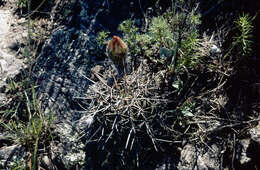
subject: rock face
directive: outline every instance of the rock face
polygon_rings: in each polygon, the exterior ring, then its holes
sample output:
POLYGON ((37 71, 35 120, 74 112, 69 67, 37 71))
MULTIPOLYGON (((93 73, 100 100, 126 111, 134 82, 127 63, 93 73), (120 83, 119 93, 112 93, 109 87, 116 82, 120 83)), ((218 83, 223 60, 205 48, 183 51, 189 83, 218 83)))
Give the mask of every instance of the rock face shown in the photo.
POLYGON ((194 145, 188 144, 184 146, 181 152, 180 161, 178 165, 178 169, 188 170, 191 169, 220 169, 220 162, 218 158, 220 154, 218 147, 216 145, 212 145, 206 152, 205 149, 201 147, 195 147, 194 145))
POLYGON ((0 166, 1 170, 3 168, 10 167, 14 166, 14 162, 25 161, 24 159, 26 156, 25 148, 22 147, 17 145, 13 145, 11 146, 5 146, 0 148, 0 166))
POLYGON ((49 41, 45 43, 42 53, 39 58, 35 67, 35 77, 37 78, 37 82, 40 86, 38 90, 39 97, 42 102, 42 105, 46 114, 53 113, 55 118, 55 127, 61 139, 61 142, 58 155, 64 163, 66 167, 72 167, 78 163, 83 165, 84 161, 84 155, 83 151, 84 145, 79 139, 79 133, 73 129, 77 126, 76 122, 81 116, 80 108, 75 98, 81 96, 87 90, 89 83, 85 76, 89 77, 90 70, 93 64, 93 62, 89 54, 88 55, 91 44, 88 36, 81 31, 76 29, 63 27, 54 31, 49 41), (59 153, 65 153, 60 155, 59 153))
MULTIPOLYGON (((12 78, 19 74, 21 69, 25 67, 23 59, 18 59, 19 55, 19 47, 22 42, 24 42, 24 40, 27 36, 26 27, 25 28, 26 22, 24 19, 19 19, 12 15, 13 11, 12 6, 15 2, 9 1, 11 2, 8 1, 3 8, 0 9, 0 64, 0 90, 5 84, 6 86, 6 81, 8 78, 12 78)), ((4 103, 6 99, 4 94, 0 92, 0 103, 4 103)))
POLYGON ((53 113, 55 118, 55 128, 61 142, 56 147, 56 158, 58 162, 61 162, 62 166, 73 170, 76 166, 83 167, 85 159, 84 147, 85 141, 80 141, 80 133, 77 129, 81 129, 79 120, 88 114, 82 110, 77 100, 78 97, 82 97, 87 90, 90 83, 86 77, 91 77, 91 70, 97 63, 99 59, 97 55, 101 51, 97 51, 95 40, 96 33, 101 30, 110 30, 112 33, 116 31, 118 24, 130 16, 131 9, 133 14, 143 14, 141 13, 133 13, 133 11, 140 11, 140 8, 136 10, 134 6, 136 2, 122 0, 113 2, 107 1, 88 1, 78 0, 74 1, 57 1, 53 11, 52 21, 60 24, 55 24, 55 28, 50 38, 45 44, 40 55, 37 60, 34 68, 35 78, 39 87, 37 92, 45 113, 48 114, 53 113))

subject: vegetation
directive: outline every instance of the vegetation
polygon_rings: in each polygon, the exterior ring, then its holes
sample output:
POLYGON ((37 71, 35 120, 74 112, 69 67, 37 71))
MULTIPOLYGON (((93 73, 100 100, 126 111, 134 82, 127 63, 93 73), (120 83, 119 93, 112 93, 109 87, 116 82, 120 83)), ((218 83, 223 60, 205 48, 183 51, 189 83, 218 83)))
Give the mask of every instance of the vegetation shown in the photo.
MULTIPOLYGON (((27 65, 27 69, 23 70, 20 74, 13 78, 9 78, 5 87, 1 89, 1 92, 5 93, 8 101, 4 103, 0 103, 0 128, 2 136, 1 140, 5 141, 1 145, 1 146, 13 144, 17 145, 24 149, 27 152, 18 154, 24 154, 14 160, 15 164, 11 164, 6 167, 0 167, 3 168, 20 169, 18 170, 26 169, 35 170, 39 168, 41 156, 47 152, 48 146, 54 137, 52 123, 54 118, 52 113, 47 114, 42 112, 40 103, 39 102, 35 91, 37 87, 34 83, 31 70, 36 57, 40 53, 40 48, 47 37, 48 33, 47 28, 43 29, 42 25, 46 24, 46 21, 37 19, 32 19, 30 18, 35 11, 31 12, 30 0, 19 0, 17 2, 18 8, 22 10, 26 9, 28 24, 27 23, 28 37, 25 46, 21 48, 21 55, 26 59, 27 65)), ((35 8, 35 3, 33 5, 33 10, 37 10, 41 7, 35 8)), ((43 4, 46 1, 42 1, 43 4)))
POLYGON ((52 139, 52 132, 51 127, 53 119, 52 114, 49 114, 49 116, 44 115, 41 110, 40 106, 37 100, 35 90, 35 86, 33 86, 31 81, 27 78, 17 82, 10 79, 8 85, 5 90, 5 92, 9 97, 9 103, 0 105, 1 115, 0 123, 1 133, 9 135, 6 136, 4 135, 7 141, 13 143, 18 144, 25 147, 27 152, 31 155, 26 162, 20 162, 19 166, 26 167, 28 166, 31 169, 36 169, 37 161, 37 155, 39 154, 39 150, 47 145, 52 139))
MULTIPOLYGON (((96 119, 95 128, 92 138, 88 140, 91 144, 95 143, 97 148, 101 147, 106 148, 104 152, 100 151, 104 157, 91 155, 90 163, 95 162, 103 168, 112 167, 122 168, 126 164, 136 168, 141 167, 147 158, 146 154, 151 154, 153 150, 157 152, 163 152, 174 149, 173 144, 181 143, 185 139, 203 144, 207 141, 216 140, 216 138, 210 135, 225 131, 220 137, 228 141, 230 127, 239 129, 245 123, 255 123, 254 119, 249 121, 247 115, 238 115, 234 110, 226 111, 222 110, 228 102, 228 85, 232 79, 237 74, 232 63, 236 62, 233 56, 249 57, 252 45, 253 18, 246 14, 236 19, 234 27, 238 30, 234 36, 232 45, 226 54, 221 54, 212 52, 213 45, 217 45, 217 40, 215 36, 200 35, 198 28, 201 22, 199 13, 195 4, 188 6, 187 2, 175 1, 172 8, 162 14, 146 17, 148 28, 136 28, 134 20, 127 20, 120 24, 119 29, 123 36, 123 40, 128 44, 131 61, 134 65, 133 72, 127 76, 124 82, 118 81, 115 87, 110 87, 103 82, 93 82, 95 89, 91 89, 92 93, 87 93, 86 103, 96 100, 95 105, 90 105, 93 115, 96 119), (121 159, 120 164, 110 165, 112 159, 121 159), (232 115, 232 120, 226 115, 232 115)), ((152 159, 149 164, 156 164, 156 159, 152 159)), ((105 40, 104 36, 99 36, 98 40, 105 40)))
POLYGON ((247 56, 251 54, 253 41, 252 40, 253 36, 252 34, 253 30, 253 26, 252 23, 254 19, 257 16, 251 17, 247 14, 244 14, 238 18, 235 22, 238 32, 236 36, 234 38, 233 44, 232 44, 234 49, 235 48, 240 49, 239 53, 240 52, 242 56, 247 56))
POLYGON ((53 0, 36 0, 17 0, 17 6, 19 10, 19 14, 22 16, 31 17, 35 18, 36 17, 44 17, 49 16, 49 12, 50 12, 48 8, 45 8, 49 6, 53 3, 53 0))
MULTIPOLYGON (((87 164, 93 165, 94 169, 124 169, 126 165, 130 169, 137 169, 148 164, 153 167, 161 161, 156 154, 161 153, 176 153, 183 142, 186 141, 207 146, 207 142, 220 141, 226 144, 230 144, 230 138, 235 135, 240 136, 246 135, 243 129, 247 128, 256 122, 258 114, 253 110, 246 111, 240 108, 245 100, 239 98, 235 105, 229 100, 235 77, 241 72, 241 61, 247 61, 253 50, 253 23, 256 18, 244 13, 234 21, 231 31, 224 34, 231 34, 231 42, 226 49, 222 49, 218 52, 212 51, 213 47, 226 40, 220 36, 222 30, 212 35, 200 32, 201 22, 201 15, 198 10, 198 4, 181 0, 172 0, 170 8, 165 11, 159 11, 155 14, 145 15, 145 19, 142 27, 136 25, 137 21, 132 19, 125 20, 119 25, 118 30, 123 40, 127 43, 129 50, 129 57, 128 64, 132 66, 131 71, 122 78, 116 78, 111 69, 106 69, 103 75, 95 73, 97 81, 89 79, 92 83, 85 95, 82 106, 90 114, 86 116, 94 119, 88 132, 83 138, 87 141, 86 146, 87 164), (113 79, 114 83, 110 83, 109 79, 113 79), (231 104, 231 109, 226 106, 231 104)), ((49 33, 39 29, 39 20, 31 17, 42 5, 48 3, 44 0, 38 2, 27 0, 18 0, 17 3, 22 15, 26 12, 28 21, 28 41, 23 51, 23 56, 28 59, 29 68, 13 79, 9 79, 7 85, 3 90, 8 98, 8 102, 0 105, 0 129, 6 144, 20 144, 29 154, 25 160, 17 160, 12 169, 37 169, 40 164, 40 158, 46 150, 55 136, 53 132, 53 113, 43 113, 36 91, 37 87, 31 78, 34 60, 39 53, 44 40, 48 37, 49 33)), ((110 34, 109 32, 101 31, 96 38, 98 44, 97 55, 101 57, 110 34)), ((212 5, 214 1, 207 1, 212 5)))

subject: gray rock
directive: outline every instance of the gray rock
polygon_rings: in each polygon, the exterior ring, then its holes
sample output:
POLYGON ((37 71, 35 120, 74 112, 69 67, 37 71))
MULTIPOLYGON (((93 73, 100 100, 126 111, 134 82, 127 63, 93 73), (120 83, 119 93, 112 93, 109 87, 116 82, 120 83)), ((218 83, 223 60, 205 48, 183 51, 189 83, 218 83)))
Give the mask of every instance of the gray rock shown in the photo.
POLYGON ((193 145, 189 144, 185 145, 181 152, 180 161, 178 167, 180 169, 193 169, 195 167, 196 161, 196 149, 193 145))
MULTIPOLYGON (((8 78, 12 78, 19 74, 22 69, 26 67, 23 59, 18 59, 19 54, 18 56, 17 50, 19 50, 19 46, 13 49, 12 43, 13 44, 17 43, 17 41, 23 42, 24 40, 22 36, 21 35, 26 31, 26 27, 18 23, 18 19, 13 15, 14 9, 11 8, 12 5, 17 3, 13 1, 8 1, 5 6, 0 9, 0 63, 0 90, 4 86, 6 85, 6 81, 8 78)), ((0 103, 4 103, 5 102, 5 98, 4 94, 0 94, 0 103)))
POLYGON ((54 29, 50 38, 44 45, 41 53, 37 60, 33 72, 38 86, 37 94, 45 114, 53 114, 55 118, 54 122, 55 132, 60 138, 59 143, 52 152, 54 153, 54 159, 58 159, 65 168, 70 169, 83 166, 85 159, 84 147, 85 141, 81 141, 81 132, 92 124, 87 112, 84 112, 77 98, 82 97, 87 92, 90 81, 84 77, 91 77, 91 70, 96 64, 95 57, 102 52, 96 50, 95 34, 105 26, 111 29, 116 30, 118 24, 125 19, 128 14, 127 8, 129 4, 117 2, 116 5, 119 5, 123 8, 119 8, 120 18, 117 13, 112 12, 110 13, 104 12, 107 7, 106 1, 87 1, 77 0, 72 2, 68 1, 57 1, 52 14, 52 20, 58 24, 54 25, 54 29))
POLYGON ((250 129, 249 132, 250 135, 252 140, 256 142, 260 145, 260 124, 259 122, 258 126, 255 127, 250 129))
POLYGON ((79 139, 79 134, 76 130, 78 125, 78 121, 82 116, 80 111, 81 109, 77 102, 76 98, 84 94, 87 90, 90 82, 84 77, 86 76, 90 77, 90 70, 93 64, 91 57, 88 53, 89 46, 92 45, 88 36, 79 30, 63 27, 55 30, 52 35, 49 41, 45 43, 42 52, 37 61, 34 69, 36 81, 39 86, 38 91, 39 99, 41 100, 44 111, 47 114, 54 113, 56 132, 61 140, 57 150, 56 155, 68 169, 76 166, 74 165, 83 166, 85 157, 83 150, 85 145, 79 139))
POLYGON ((221 53, 221 49, 219 48, 214 44, 213 44, 210 49, 210 52, 213 54, 217 54, 221 53))
POLYGON ((18 145, 13 145, 11 146, 4 146, 0 148, 0 169, 8 169, 12 167, 17 163, 24 161, 24 159, 26 155, 25 149, 22 147, 18 145))
POLYGON ((6 61, 2 59, 0 61, 0 72, 3 73, 7 72, 8 70, 8 65, 6 61))
POLYGON ((55 170, 55 166, 54 165, 49 157, 45 155, 46 156, 43 156, 41 161, 44 167, 45 168, 49 170, 55 170))
POLYGON ((0 93, 0 102, 5 103, 7 102, 7 99, 4 93, 0 93))
POLYGON ((218 159, 220 152, 217 146, 216 145, 212 145, 209 150, 205 150, 205 148, 196 147, 196 146, 190 144, 186 144, 188 145, 185 145, 181 152, 180 161, 178 165, 178 169, 185 170, 195 169, 196 170, 218 169, 220 168, 220 160, 218 159))
POLYGON ((240 141, 240 144, 241 148, 239 154, 238 152, 238 157, 240 158, 238 158, 241 165, 243 165, 251 161, 252 161, 252 157, 251 159, 248 155, 247 149, 248 150, 250 143, 250 139, 244 139, 240 141))

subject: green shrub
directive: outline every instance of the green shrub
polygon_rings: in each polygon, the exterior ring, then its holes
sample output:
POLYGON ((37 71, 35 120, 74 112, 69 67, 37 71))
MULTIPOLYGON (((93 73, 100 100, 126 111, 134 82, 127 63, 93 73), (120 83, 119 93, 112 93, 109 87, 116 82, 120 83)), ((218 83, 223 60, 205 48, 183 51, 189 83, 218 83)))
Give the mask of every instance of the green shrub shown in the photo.
POLYGON ((123 39, 127 44, 130 51, 129 52, 134 55, 138 54, 139 52, 140 54, 140 48, 135 44, 137 44, 137 40, 139 36, 138 29, 134 24, 134 22, 130 20, 127 20, 123 22, 119 25, 118 30, 122 31, 124 34, 124 39, 123 39))
POLYGON ((186 67, 184 68, 194 67, 201 59, 196 50, 197 50, 200 40, 198 34, 197 27, 200 23, 200 15, 193 10, 190 12, 177 12, 176 10, 168 11, 162 15, 155 17, 146 20, 151 22, 150 23, 147 31, 143 33, 136 27, 134 25, 133 21, 129 20, 125 21, 119 26, 119 30, 123 33, 124 37, 124 41, 126 41, 129 47, 132 56, 138 56, 139 59, 144 57, 149 58, 152 62, 160 64, 167 64, 169 69, 174 73, 176 68, 180 69, 186 67))
POLYGON ((244 14, 241 16, 235 21, 236 27, 238 31, 237 35, 234 38, 233 46, 238 49, 240 49, 242 56, 245 56, 251 53, 252 49, 253 40, 252 42, 253 33, 252 35, 253 29, 254 28, 252 24, 252 23, 255 17, 251 17, 247 14, 244 14))
POLYGON ((107 41, 106 43, 108 36, 109 33, 104 31, 102 31, 98 33, 96 40, 99 46, 101 47, 105 45, 106 45, 107 41))

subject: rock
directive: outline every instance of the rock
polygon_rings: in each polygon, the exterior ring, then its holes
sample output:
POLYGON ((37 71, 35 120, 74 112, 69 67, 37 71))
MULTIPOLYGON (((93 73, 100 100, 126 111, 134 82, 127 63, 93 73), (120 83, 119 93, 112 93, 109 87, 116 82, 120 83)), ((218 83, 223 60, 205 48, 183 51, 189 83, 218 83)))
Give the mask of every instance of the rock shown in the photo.
POLYGON ((234 162, 234 167, 237 169, 258 169, 259 166, 260 168, 260 159, 258 156, 260 153, 260 144, 250 139, 243 139, 239 141, 237 146, 236 149, 236 154, 234 162))
POLYGON ((55 167, 52 162, 49 158, 49 157, 45 155, 44 157, 43 155, 42 161, 41 161, 44 167, 49 170, 55 170, 55 167))
POLYGON ((2 51, 2 53, 0 50, 0 75, 1 79, 0 81, 4 81, 8 78, 12 78, 19 74, 21 70, 22 69, 23 69, 25 65, 23 64, 22 60, 20 60, 16 58, 13 55, 2 51))
POLYGON ((211 47, 210 52, 213 54, 217 54, 221 53, 221 49, 217 47, 217 46, 213 44, 211 47))
POLYGON ((252 140, 256 142, 260 145, 260 121, 257 126, 253 128, 250 129, 249 132, 250 135, 252 140))
POLYGON ((0 103, 4 103, 2 104, 6 103, 7 99, 4 93, 0 93, 0 103))
POLYGON ((90 77, 90 72, 93 62, 88 54, 89 38, 80 31, 74 28, 70 28, 62 27, 64 28, 59 28, 54 32, 49 41, 45 44, 36 64, 34 68, 35 77, 39 86, 38 90, 39 98, 42 102, 42 105, 46 114, 53 112, 55 119, 54 123, 56 128, 56 132, 61 139, 60 143, 57 147, 59 148, 56 155, 68 169, 78 166, 83 166, 85 157, 83 150, 84 144, 79 140, 79 132, 72 130, 78 126, 77 120, 79 120, 81 116, 80 107, 77 103, 77 99, 76 98, 84 94, 88 87, 89 81, 84 77, 86 76, 90 77))
POLYGON ((6 73, 8 70, 8 65, 6 61, 2 59, 1 61, 0 59, 0 73, 6 73))
POLYGON ((251 159, 253 158, 248 157, 248 153, 247 151, 249 147, 250 143, 250 139, 244 139, 240 141, 240 144, 241 148, 239 154, 239 161, 241 165, 243 165, 253 160, 251 159))
POLYGON ((193 145, 189 144, 185 145, 181 152, 180 161, 178 165, 178 168, 181 169, 193 169, 194 165, 195 167, 196 159, 196 149, 193 145))
POLYGON ((14 166, 16 164, 14 163, 23 162, 26 155, 25 149, 22 147, 18 145, 14 145, 10 146, 5 146, 0 148, 0 169, 8 169, 14 166))
MULTIPOLYGON (((18 45, 13 46, 18 41, 22 43, 23 41, 21 35, 26 32, 26 27, 18 24, 18 20, 13 14, 14 10, 10 7, 17 2, 11 1, 7 1, 4 5, 0 10, 0 64, 0 90, 4 86, 6 85, 6 81, 8 78, 12 78, 19 74, 21 70, 22 69, 26 67, 23 59, 18 59, 19 57, 17 53, 18 49, 20 48, 16 46, 18 45)), ((2 101, 6 98, 5 97, 2 93, 0 96, 0 103, 5 101, 2 101)))
POLYGON ((56 150, 52 150, 55 159, 59 161, 66 169, 73 169, 76 167, 83 167, 85 163, 85 154, 84 150, 86 141, 82 141, 80 132, 84 131, 92 124, 92 120, 82 107, 78 98, 84 97, 91 82, 86 77, 91 78, 91 73, 102 73, 102 68, 95 67, 96 54, 101 52, 97 50, 95 38, 97 33, 105 28, 114 32, 117 28, 119 23, 129 17, 129 3, 132 0, 126 1, 122 0, 108 4, 103 0, 93 1, 88 1, 78 0, 71 2, 67 0, 65 1, 57 1, 52 13, 52 20, 56 23, 50 38, 45 43, 33 69, 35 74, 34 78, 39 86, 37 93, 42 104, 42 107, 45 114, 53 113, 55 118, 54 122, 55 132, 60 137, 59 144, 55 146, 56 150), (107 10, 110 12, 105 12, 107 10))
POLYGON ((205 150, 205 148, 196 147, 196 146, 190 144, 186 144, 182 150, 181 152, 180 161, 178 165, 178 169, 184 170, 197 169, 195 170, 210 169, 220 169, 220 161, 218 158, 220 154, 220 152, 218 148, 215 144, 212 145, 210 149, 205 150))

